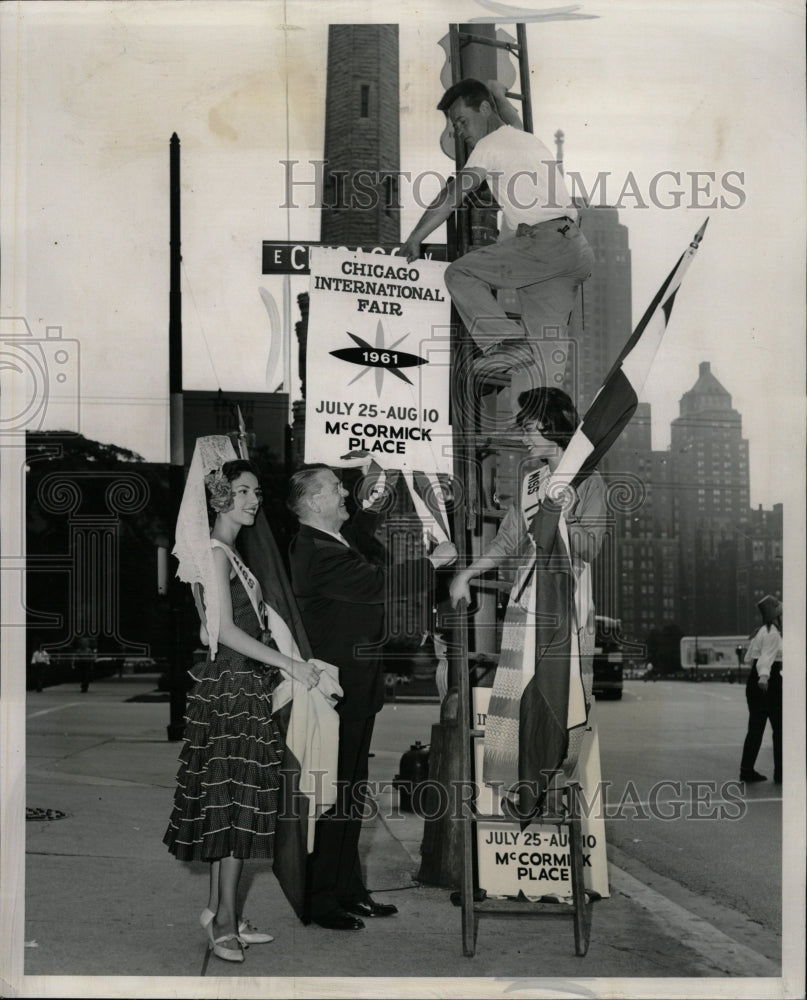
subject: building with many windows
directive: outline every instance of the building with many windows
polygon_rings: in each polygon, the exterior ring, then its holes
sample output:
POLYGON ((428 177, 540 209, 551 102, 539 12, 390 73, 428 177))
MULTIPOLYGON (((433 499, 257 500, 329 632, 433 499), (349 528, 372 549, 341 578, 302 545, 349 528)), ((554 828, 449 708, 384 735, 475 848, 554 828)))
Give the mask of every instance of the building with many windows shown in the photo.
POLYGON ((595 261, 591 276, 584 282, 573 312, 569 330, 572 363, 567 366, 566 389, 577 402, 581 413, 586 410, 632 332, 631 297, 631 257, 627 227, 619 222, 618 211, 615 207, 589 207, 578 201, 581 228, 594 253, 595 261))
POLYGON ((782 504, 770 511, 749 509, 749 444, 742 434, 742 416, 732 406, 732 397, 703 361, 695 384, 680 399, 679 416, 672 421, 670 447, 664 451, 651 450, 651 407, 644 402, 607 457, 604 466, 615 523, 615 571, 611 591, 600 594, 600 605, 622 621, 626 636, 643 642, 651 631, 673 627, 688 635, 730 635, 748 632, 756 620, 756 602, 766 593, 782 594, 782 504))
POLYGON ((770 510, 765 510, 760 506, 749 511, 746 518, 735 527, 737 566, 736 606, 738 629, 738 634, 752 629, 760 622, 756 603, 768 593, 782 598, 783 556, 783 505, 779 502, 770 510))
POLYGON ((738 522, 749 515, 749 481, 748 442, 742 435, 741 415, 732 406, 731 396, 712 373, 709 361, 699 365, 699 377, 694 385, 680 400, 680 414, 671 424, 670 451, 675 535, 678 539, 680 568, 678 618, 686 634, 732 634, 737 628, 735 586, 737 567, 736 529, 738 522))

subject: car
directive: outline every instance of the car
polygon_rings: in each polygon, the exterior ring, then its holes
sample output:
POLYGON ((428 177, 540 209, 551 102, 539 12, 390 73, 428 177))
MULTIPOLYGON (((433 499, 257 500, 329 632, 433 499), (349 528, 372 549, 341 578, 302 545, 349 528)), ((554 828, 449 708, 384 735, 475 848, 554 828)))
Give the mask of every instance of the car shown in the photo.
POLYGON ((618 639, 621 624, 618 619, 596 615, 596 634, 593 661, 593 683, 592 692, 595 697, 617 700, 621 699, 623 694, 623 665, 624 655, 618 639))

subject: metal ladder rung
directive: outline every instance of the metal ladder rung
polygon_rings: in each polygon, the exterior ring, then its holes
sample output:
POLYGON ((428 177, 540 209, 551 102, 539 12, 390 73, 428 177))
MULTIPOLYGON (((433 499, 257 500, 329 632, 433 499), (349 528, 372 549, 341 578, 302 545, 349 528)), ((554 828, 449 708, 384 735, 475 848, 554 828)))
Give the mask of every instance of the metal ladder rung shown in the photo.
POLYGON ((482 44, 507 50, 517 57, 521 50, 520 43, 494 39, 468 32, 459 31, 458 36, 461 42, 466 45, 472 43, 482 44))
POLYGON ((496 899, 486 898, 485 900, 475 901, 473 909, 475 913, 493 913, 499 916, 550 916, 566 918, 573 918, 576 912, 574 904, 565 900, 557 902, 546 902, 512 899, 513 898, 496 899))

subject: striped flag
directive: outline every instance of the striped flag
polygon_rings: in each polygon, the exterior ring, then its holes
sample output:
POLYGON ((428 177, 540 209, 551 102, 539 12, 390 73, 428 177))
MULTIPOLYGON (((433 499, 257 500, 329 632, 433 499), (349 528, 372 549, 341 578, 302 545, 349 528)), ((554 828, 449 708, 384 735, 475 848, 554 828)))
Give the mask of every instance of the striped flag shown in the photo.
POLYGON ((667 327, 678 289, 704 235, 707 219, 666 279, 624 347, 568 445, 547 487, 547 498, 530 526, 536 546, 535 580, 537 613, 536 618, 535 669, 523 692, 519 708, 519 813, 530 817, 540 808, 553 773, 560 769, 569 748, 568 710, 571 680, 571 627, 574 599, 569 552, 559 529, 563 492, 570 486, 575 486, 593 470, 629 422, 637 406, 640 394, 667 327))
POLYGON ((558 483, 572 483, 576 477, 592 470, 625 428, 635 411, 638 399, 666 330, 679 287, 703 237, 708 222, 708 218, 695 235, 651 303, 618 357, 569 444, 553 477, 558 483))

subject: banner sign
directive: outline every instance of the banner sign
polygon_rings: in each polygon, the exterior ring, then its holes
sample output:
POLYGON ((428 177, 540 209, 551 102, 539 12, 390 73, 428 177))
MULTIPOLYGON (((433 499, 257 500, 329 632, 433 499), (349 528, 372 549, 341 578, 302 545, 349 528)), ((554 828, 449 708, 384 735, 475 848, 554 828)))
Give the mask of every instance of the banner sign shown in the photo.
MULTIPOLYGON (((517 896, 519 892, 532 899, 546 896, 571 897, 572 891, 568 826, 530 824, 522 830, 519 823, 485 822, 481 818, 477 823, 477 855, 479 887, 492 896, 517 896)), ((589 725, 574 778, 580 782, 582 799, 591 806, 587 817, 585 804, 582 810, 584 885, 604 897, 609 897, 603 800, 599 790, 601 777, 598 736, 593 705, 589 717, 589 725)), ((498 798, 490 787, 479 783, 476 809, 480 816, 502 814, 498 798)), ((491 688, 473 688, 474 729, 484 731, 491 688)), ((475 774, 481 775, 484 738, 479 736, 473 740, 475 774)))
MULTIPOLYGON (((313 241, 271 241, 265 240, 262 244, 262 274, 289 274, 306 275, 310 273, 310 251, 312 247, 320 247, 324 244, 313 241)), ((432 259, 442 261, 447 260, 447 249, 445 244, 424 244, 421 249, 424 259, 432 259)), ((342 247, 335 249, 347 249, 351 251, 364 251, 369 253, 389 255, 400 249, 400 244, 382 244, 377 246, 366 247, 355 246, 346 248, 342 247)))
POLYGON ((449 419, 450 337, 450 301, 442 278, 447 264, 419 259, 409 265, 404 258, 313 246, 311 250, 311 277, 306 362, 306 406, 305 461, 336 465, 351 452, 366 451, 383 468, 450 474, 452 470, 452 443, 449 419))

